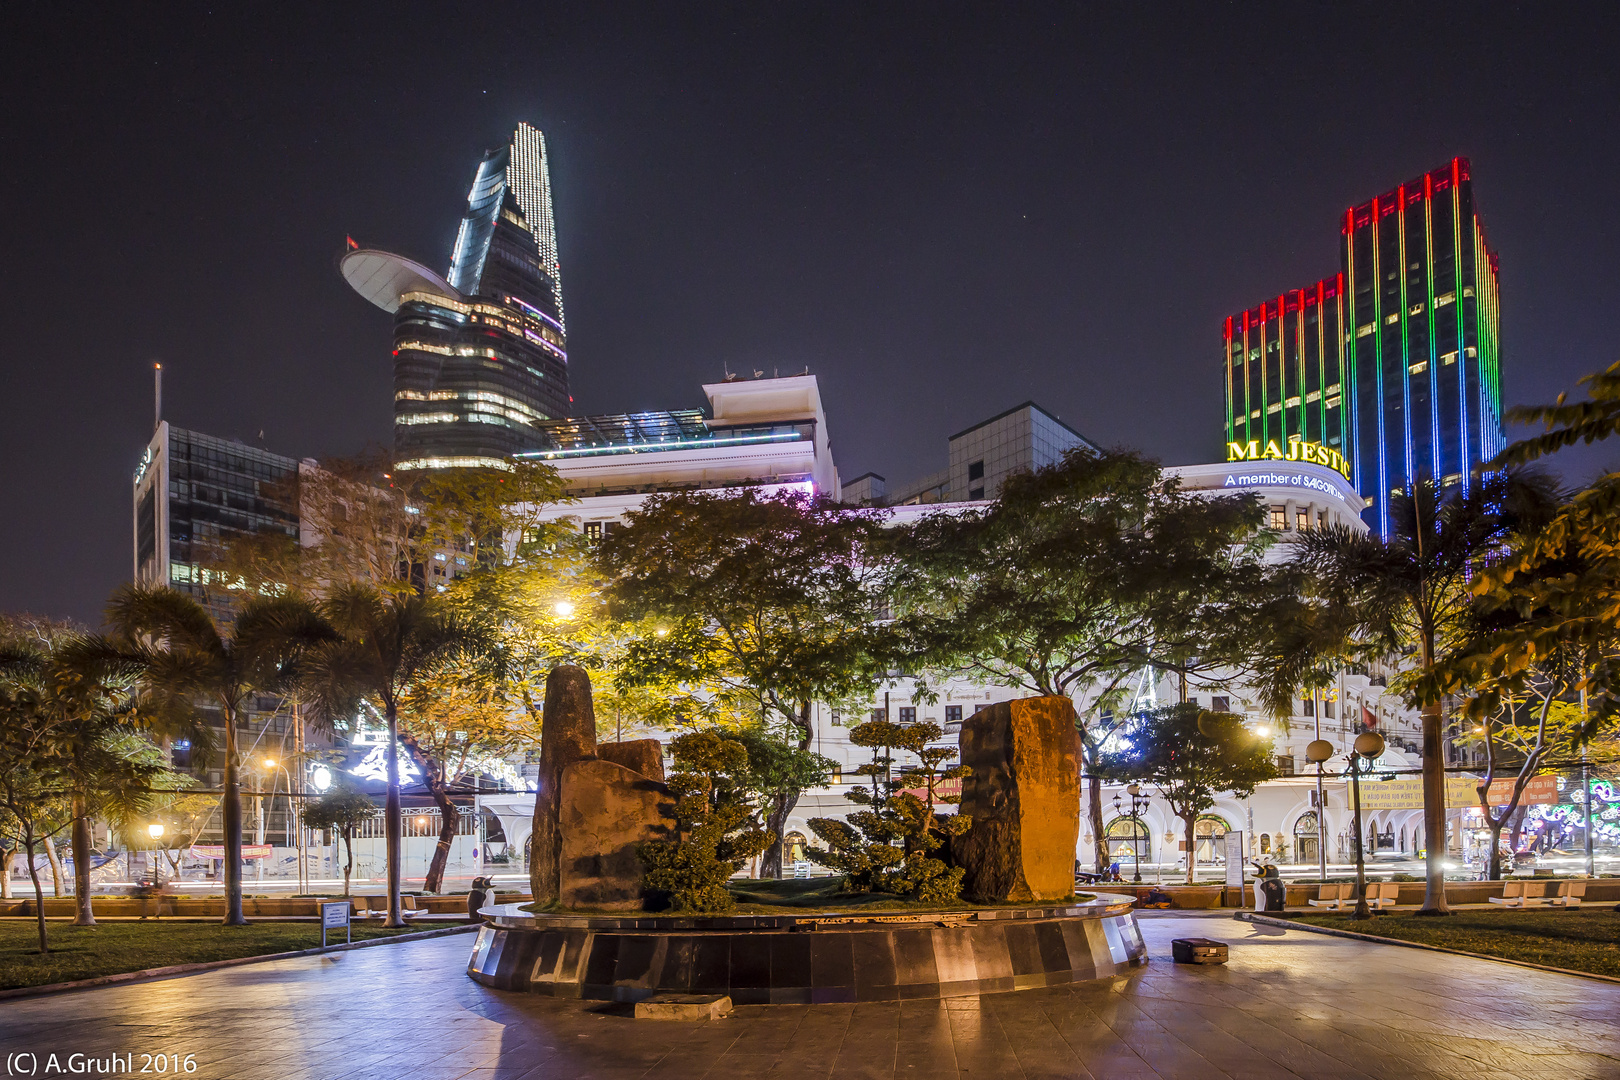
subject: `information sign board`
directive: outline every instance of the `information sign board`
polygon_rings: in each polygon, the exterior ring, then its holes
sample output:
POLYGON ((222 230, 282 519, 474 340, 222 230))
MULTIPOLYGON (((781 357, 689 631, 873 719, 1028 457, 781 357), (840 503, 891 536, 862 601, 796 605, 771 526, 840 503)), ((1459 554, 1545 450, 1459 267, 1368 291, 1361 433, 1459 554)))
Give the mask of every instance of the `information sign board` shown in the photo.
POLYGON ((327 935, 329 929, 344 928, 346 932, 346 940, 352 943, 351 903, 347 900, 335 902, 324 902, 320 904, 322 931, 321 948, 327 948, 327 935))

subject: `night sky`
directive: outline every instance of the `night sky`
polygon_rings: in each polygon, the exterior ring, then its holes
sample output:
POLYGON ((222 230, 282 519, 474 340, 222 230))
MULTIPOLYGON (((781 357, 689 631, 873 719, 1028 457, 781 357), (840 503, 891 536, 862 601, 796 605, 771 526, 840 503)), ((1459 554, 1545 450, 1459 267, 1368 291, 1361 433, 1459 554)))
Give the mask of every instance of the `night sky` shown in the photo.
MULTIPOLYGON (((151 361, 164 362, 166 419, 298 457, 342 454, 391 439, 390 318, 351 292, 334 267, 347 235, 444 269, 477 161, 523 118, 544 130, 551 154, 575 407, 581 413, 692 407, 726 368, 819 376, 838 465, 846 479, 873 469, 897 483, 944 466, 947 435, 1031 397, 1097 441, 1138 446, 1172 464, 1221 458, 1220 324, 1224 316, 1335 272, 1341 211, 1459 154, 1472 158, 1476 197, 1502 265, 1504 385, 1510 403, 1545 400, 1611 362, 1620 271, 1620 41, 1612 5, 1057 5, 593 4, 259 7, 257 15, 179 5, 12 6, 0 42, 0 235, 5 415, 0 608, 98 621, 105 596, 131 573, 131 474, 151 427, 151 361)), ((1618 444, 1562 462, 1573 479, 1620 458, 1618 444)))

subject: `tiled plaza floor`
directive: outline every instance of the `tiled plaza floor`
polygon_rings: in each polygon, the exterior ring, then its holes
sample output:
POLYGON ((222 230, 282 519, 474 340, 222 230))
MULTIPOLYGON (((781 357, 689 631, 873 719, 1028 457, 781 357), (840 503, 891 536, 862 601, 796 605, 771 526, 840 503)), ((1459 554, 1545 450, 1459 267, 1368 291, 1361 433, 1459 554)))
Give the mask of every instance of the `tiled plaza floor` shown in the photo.
POLYGON ((1219 916, 1169 915, 1142 919, 1153 962, 1129 974, 1095 983, 939 1002, 741 1008, 729 1019, 700 1024, 636 1021, 609 1007, 486 990, 462 974, 473 938, 460 936, 350 952, 338 961, 316 957, 235 968, 182 978, 0 1004, 0 1067, 29 1076, 22 1053, 37 1055, 37 1076, 66 1075, 70 1054, 135 1054, 131 1068, 91 1075, 140 1075, 144 1054, 195 1054, 197 1080, 569 1080, 639 1078, 1108 1078, 1120 1080, 1321 1078, 1606 1080, 1620 1077, 1620 986, 1485 961, 1261 927, 1219 916), (1198 968, 1170 963, 1169 940, 1178 936, 1210 936, 1232 943, 1229 965, 1198 968), (53 1052, 62 1072, 45 1072, 53 1052))

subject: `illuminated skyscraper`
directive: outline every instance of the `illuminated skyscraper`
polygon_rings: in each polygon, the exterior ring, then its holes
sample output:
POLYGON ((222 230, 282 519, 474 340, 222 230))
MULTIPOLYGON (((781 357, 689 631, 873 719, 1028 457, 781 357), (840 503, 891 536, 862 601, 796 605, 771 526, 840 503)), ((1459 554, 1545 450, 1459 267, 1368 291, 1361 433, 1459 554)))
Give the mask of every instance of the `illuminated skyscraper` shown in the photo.
POLYGON ((501 465, 508 457, 543 445, 535 424, 568 415, 570 403, 556 236, 544 139, 538 130, 520 123, 510 144, 486 154, 477 170, 453 250, 448 280, 412 260, 386 252, 354 247, 342 260, 343 275, 361 295, 394 315, 395 456, 398 469, 501 465))
POLYGON ((1341 224, 1340 274, 1227 319, 1223 335, 1228 458, 1288 461, 1324 457, 1348 475, 1368 505, 1363 517, 1372 529, 1387 536, 1389 497, 1421 478, 1468 486, 1472 471, 1503 448, 1499 342, 1498 262, 1486 243, 1471 189, 1469 161, 1459 158, 1346 212, 1341 224))

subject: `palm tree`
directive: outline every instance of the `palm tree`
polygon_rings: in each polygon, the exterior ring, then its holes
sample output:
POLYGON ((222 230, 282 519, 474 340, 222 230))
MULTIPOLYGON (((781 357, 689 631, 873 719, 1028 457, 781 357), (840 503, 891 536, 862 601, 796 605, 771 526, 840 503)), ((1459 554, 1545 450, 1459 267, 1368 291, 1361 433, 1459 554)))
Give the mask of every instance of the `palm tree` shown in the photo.
POLYGON ((389 927, 404 926, 400 898, 402 824, 399 773, 399 711, 402 697, 415 682, 439 672, 459 660, 485 658, 492 654, 491 640, 485 630, 461 617, 438 598, 400 592, 385 592, 364 584, 350 584, 334 590, 320 605, 320 611, 341 636, 310 653, 305 687, 329 718, 350 714, 360 699, 368 699, 380 706, 387 724, 385 823, 389 927))
POLYGON ((239 791, 238 721, 251 695, 282 692, 294 684, 297 658, 308 648, 336 637, 333 631, 309 602, 297 597, 254 597, 237 608, 232 626, 220 627, 199 601, 172 588, 125 585, 113 595, 107 616, 121 638, 109 644, 108 653, 139 665, 143 687, 138 706, 161 716, 195 719, 198 706, 205 702, 219 708, 224 730, 224 784, 223 813, 226 910, 224 924, 245 925, 242 903, 242 810, 239 791))
POLYGON ((1444 885, 1446 818, 1442 696, 1419 689, 1471 627, 1470 577, 1501 553, 1509 539, 1532 521, 1547 519, 1557 504, 1557 492, 1541 473, 1492 473, 1475 479, 1469 488, 1444 491, 1424 478, 1390 501, 1392 532, 1388 539, 1338 526, 1301 533, 1294 543, 1298 564, 1312 576, 1312 588, 1326 608, 1318 627, 1330 640, 1319 644, 1347 659, 1381 658, 1414 649, 1419 669, 1407 686, 1407 697, 1421 706, 1426 892, 1419 915, 1449 914, 1444 885))

